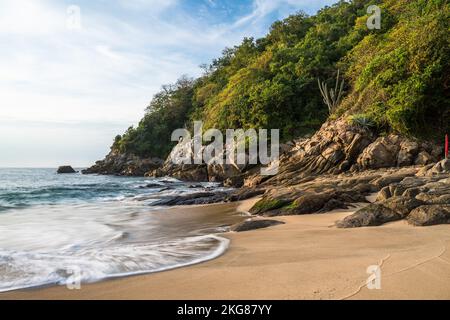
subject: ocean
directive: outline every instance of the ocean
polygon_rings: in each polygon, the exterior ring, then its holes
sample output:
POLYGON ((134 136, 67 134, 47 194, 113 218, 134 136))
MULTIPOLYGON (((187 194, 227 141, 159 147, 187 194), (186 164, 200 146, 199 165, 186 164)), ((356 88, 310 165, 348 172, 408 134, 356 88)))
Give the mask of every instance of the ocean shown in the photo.
POLYGON ((195 214, 195 208, 185 214, 182 208, 167 211, 165 207, 152 205, 162 197, 197 192, 201 190, 220 190, 225 189, 214 183, 191 184, 168 178, 157 179, 151 178, 69 174, 57 175, 55 169, 19 169, 1 168, 0 173, 0 291, 54 284, 64 285, 72 281, 75 272, 82 282, 92 282, 107 278, 160 271, 196 263, 217 257, 226 250, 229 241, 219 234, 228 230, 229 225, 245 219, 245 213, 237 213, 234 209, 223 210, 218 214, 195 214))

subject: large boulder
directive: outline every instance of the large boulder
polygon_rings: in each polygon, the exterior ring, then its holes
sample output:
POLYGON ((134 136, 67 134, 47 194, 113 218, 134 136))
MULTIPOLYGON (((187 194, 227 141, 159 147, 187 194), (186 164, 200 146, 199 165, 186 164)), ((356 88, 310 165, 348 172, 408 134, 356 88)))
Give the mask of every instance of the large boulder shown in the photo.
POLYGON ((413 197, 400 196, 398 197, 393 197, 383 201, 376 203, 385 207, 392 210, 399 215, 402 219, 406 217, 412 210, 426 203, 413 197))
POLYGON ((414 198, 404 197, 393 197, 386 200, 376 202, 358 210, 353 214, 336 223, 339 228, 348 228, 368 226, 377 226, 389 222, 403 219, 414 209, 425 203, 414 198))
MULTIPOLYGON (((162 197, 158 194, 158 200, 150 204, 153 206, 159 206, 164 205, 164 206, 187 205, 192 205, 209 204, 214 203, 221 202, 226 200, 230 192, 218 192, 203 191, 189 194, 177 195, 171 195, 162 197)), ((143 196, 142 200, 146 200, 143 196)))
POLYGON ((420 225, 429 225, 443 223, 447 223, 450 219, 447 213, 450 206, 450 179, 448 174, 430 177, 422 176, 412 176, 404 178, 402 181, 387 185, 378 193, 376 202, 366 207, 359 210, 350 216, 337 223, 338 227, 357 227, 373 225, 378 225, 387 222, 406 218, 411 224, 420 225))
POLYGON ((385 223, 402 219, 402 216, 395 211, 382 205, 378 204, 371 204, 366 207, 360 209, 353 214, 337 222, 336 225, 339 228, 350 228, 370 226, 376 226, 381 225, 385 223))
POLYGON ((290 206, 288 212, 290 214, 298 214, 296 215, 305 214, 309 214, 318 212, 323 211, 329 211, 337 208, 341 208, 345 207, 344 203, 338 199, 337 193, 332 192, 326 192, 322 193, 306 193, 297 198, 290 206))
MULTIPOLYGON (((263 214, 270 215, 266 213, 268 213, 287 205, 291 202, 285 199, 277 198, 263 197, 263 199, 262 199, 255 203, 255 204, 249 211, 250 213, 255 214, 263 214)), ((273 215, 277 215, 275 214, 270 214, 273 215)))
POLYGON ((421 151, 415 160, 414 164, 422 166, 427 165, 434 162, 434 160, 432 156, 426 151, 421 151))
POLYGON ((360 169, 372 169, 396 166, 397 162, 398 154, 400 150, 400 144, 399 137, 395 135, 391 135, 379 138, 367 147, 358 158, 357 162, 360 169))
POLYGON ((275 220, 261 219, 258 219, 254 220, 248 220, 240 223, 232 227, 231 230, 237 232, 242 232, 257 229, 265 228, 277 225, 284 224, 284 222, 275 220))
POLYGON ((68 166, 61 166, 57 169, 57 173, 60 174, 66 174, 75 173, 78 171, 75 171, 72 167, 67 165, 68 166))
POLYGON ((417 165, 426 165, 438 161, 441 151, 440 147, 428 142, 423 142, 394 134, 390 134, 390 135, 378 138, 367 147, 359 156, 357 160, 357 168, 363 170, 390 167, 417 165))
POLYGON ((420 148, 418 142, 409 140, 405 140, 400 143, 400 149, 398 153, 397 160, 397 165, 400 166, 407 166, 412 165, 414 161, 420 148))
POLYGON ((439 224, 450 224, 450 205, 424 205, 412 210, 407 219, 410 224, 418 226, 427 226, 439 224))

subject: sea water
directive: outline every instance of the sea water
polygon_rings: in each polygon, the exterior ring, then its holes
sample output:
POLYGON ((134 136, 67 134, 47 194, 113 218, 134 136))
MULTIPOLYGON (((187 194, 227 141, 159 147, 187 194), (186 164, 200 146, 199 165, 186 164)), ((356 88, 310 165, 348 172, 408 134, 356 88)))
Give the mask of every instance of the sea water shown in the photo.
POLYGON ((228 245, 228 240, 220 236, 219 232, 226 231, 229 225, 243 219, 243 215, 230 208, 217 214, 195 214, 195 208, 184 214, 183 209, 169 210, 153 204, 163 197, 192 193, 207 189, 220 190, 219 186, 213 183, 191 184, 168 178, 155 179, 151 178, 69 174, 57 175, 54 169, 12 169, 2 168, 0 172, 0 291, 51 284, 66 284, 76 270, 82 282, 90 282, 112 277, 166 270, 211 259, 223 253, 228 245))

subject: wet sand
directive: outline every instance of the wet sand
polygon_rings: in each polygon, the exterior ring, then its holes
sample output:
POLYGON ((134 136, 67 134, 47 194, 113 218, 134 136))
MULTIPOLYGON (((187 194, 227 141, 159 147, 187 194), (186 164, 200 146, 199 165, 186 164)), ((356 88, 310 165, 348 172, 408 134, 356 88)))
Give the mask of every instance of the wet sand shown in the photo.
MULTIPOLYGON (((231 240, 230 249, 219 258, 195 265, 157 273, 107 280, 91 284, 82 284, 81 290, 70 290, 63 286, 21 290, 0 294, 0 299, 450 299, 450 254, 447 248, 450 241, 450 225, 427 227, 413 227, 402 221, 392 223, 377 227, 350 229, 339 229, 334 227, 334 222, 350 214, 354 210, 342 210, 324 214, 281 217, 275 218, 287 223, 268 228, 239 233, 228 233, 224 235, 231 240), (369 290, 366 285, 369 277, 366 269, 378 265, 380 269, 380 282, 374 282, 375 288, 369 290)), ((195 210, 211 213, 225 207, 237 209, 237 203, 196 207, 195 210)), ((239 210, 247 210, 255 200, 240 203, 239 210)))

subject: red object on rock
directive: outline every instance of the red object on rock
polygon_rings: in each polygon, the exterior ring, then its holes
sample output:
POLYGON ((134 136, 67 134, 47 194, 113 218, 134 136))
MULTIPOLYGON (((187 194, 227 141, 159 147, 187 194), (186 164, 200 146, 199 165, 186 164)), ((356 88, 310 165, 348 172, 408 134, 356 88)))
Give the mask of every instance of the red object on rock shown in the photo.
POLYGON ((449 143, 448 134, 446 134, 445 139, 445 158, 448 159, 449 149, 449 143))

